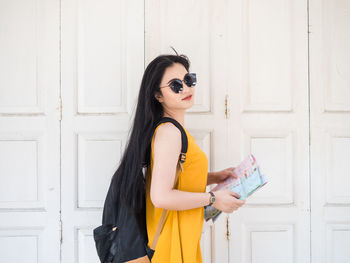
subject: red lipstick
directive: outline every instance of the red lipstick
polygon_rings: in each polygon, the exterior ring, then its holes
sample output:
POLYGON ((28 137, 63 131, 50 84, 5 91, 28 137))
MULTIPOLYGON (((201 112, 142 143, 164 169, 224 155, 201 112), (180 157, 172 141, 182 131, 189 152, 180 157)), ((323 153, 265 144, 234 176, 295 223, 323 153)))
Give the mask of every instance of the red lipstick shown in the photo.
POLYGON ((192 97, 192 95, 189 96, 183 99, 184 100, 190 100, 192 97))

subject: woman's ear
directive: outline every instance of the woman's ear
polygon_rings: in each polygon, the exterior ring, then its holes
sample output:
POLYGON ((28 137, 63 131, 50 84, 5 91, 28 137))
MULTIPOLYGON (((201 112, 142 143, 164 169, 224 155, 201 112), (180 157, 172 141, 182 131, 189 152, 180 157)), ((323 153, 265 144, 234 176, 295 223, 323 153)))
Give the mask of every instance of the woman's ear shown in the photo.
POLYGON ((158 92, 156 92, 155 95, 155 97, 160 103, 163 102, 163 96, 158 92))

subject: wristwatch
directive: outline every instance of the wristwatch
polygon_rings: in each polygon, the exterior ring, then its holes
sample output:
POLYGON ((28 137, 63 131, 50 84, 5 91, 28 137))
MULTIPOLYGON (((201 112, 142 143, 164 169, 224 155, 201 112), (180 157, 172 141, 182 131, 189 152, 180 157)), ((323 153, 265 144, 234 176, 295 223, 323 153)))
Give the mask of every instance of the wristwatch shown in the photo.
POLYGON ((211 195, 209 201, 210 199, 210 202, 208 206, 211 206, 215 201, 215 196, 213 192, 211 191, 209 191, 210 195, 211 195))

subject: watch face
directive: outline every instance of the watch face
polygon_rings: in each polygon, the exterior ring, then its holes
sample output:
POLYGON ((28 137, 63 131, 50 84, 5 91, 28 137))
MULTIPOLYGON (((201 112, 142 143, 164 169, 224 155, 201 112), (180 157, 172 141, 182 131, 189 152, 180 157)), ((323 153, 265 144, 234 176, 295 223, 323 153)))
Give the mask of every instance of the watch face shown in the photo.
POLYGON ((215 201, 215 197, 211 197, 211 203, 214 203, 215 201))

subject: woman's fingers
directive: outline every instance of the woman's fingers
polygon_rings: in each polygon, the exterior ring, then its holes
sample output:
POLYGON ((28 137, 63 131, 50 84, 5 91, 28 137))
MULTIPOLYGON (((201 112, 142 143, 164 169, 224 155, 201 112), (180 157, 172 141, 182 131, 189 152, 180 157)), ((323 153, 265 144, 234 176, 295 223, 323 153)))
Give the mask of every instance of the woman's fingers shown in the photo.
POLYGON ((236 199, 235 201, 234 199, 233 206, 234 208, 235 206, 235 210, 242 206, 245 202, 245 200, 240 200, 236 199))
POLYGON ((237 175, 234 171, 235 167, 232 167, 228 168, 228 169, 231 174, 231 176, 235 178, 236 179, 239 177, 237 175))
POLYGON ((232 176, 236 179, 238 179, 238 177, 235 172, 232 171, 233 175, 232 176))
POLYGON ((240 208, 245 202, 245 200, 237 200, 237 202, 236 202, 239 206, 240 208))
POLYGON ((240 195, 230 190, 229 189, 230 194, 235 197, 239 199, 240 197, 240 195))

